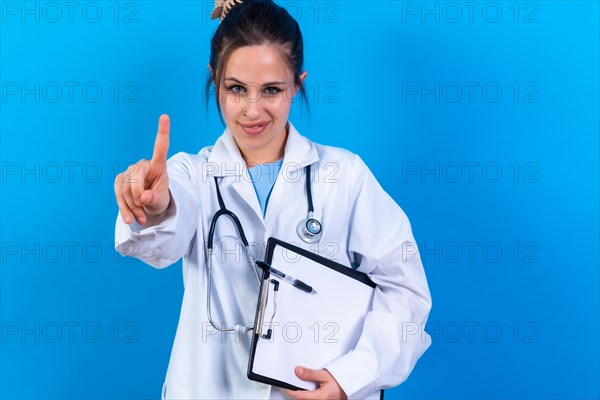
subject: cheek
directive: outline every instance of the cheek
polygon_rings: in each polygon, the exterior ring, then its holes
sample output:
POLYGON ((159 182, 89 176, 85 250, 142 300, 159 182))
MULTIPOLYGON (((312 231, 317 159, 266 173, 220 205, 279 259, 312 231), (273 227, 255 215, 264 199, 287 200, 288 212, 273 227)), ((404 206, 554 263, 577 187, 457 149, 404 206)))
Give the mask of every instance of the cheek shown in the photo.
POLYGON ((279 98, 270 103, 269 104, 269 108, 275 113, 279 114, 289 112, 290 109, 292 104, 291 100, 286 96, 280 96, 279 98))
POLYGON ((234 98, 229 98, 229 95, 225 100, 225 101, 221 103, 221 107, 224 114, 228 114, 226 115, 232 117, 241 112, 242 108, 242 104, 234 98))

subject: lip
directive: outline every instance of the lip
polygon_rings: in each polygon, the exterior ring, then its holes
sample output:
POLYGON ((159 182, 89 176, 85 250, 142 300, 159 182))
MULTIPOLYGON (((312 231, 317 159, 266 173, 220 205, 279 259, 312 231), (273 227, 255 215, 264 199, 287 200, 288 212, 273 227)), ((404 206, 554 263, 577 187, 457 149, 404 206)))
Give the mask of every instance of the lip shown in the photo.
POLYGON ((244 132, 250 135, 257 135, 263 132, 266 128, 269 123, 268 121, 260 121, 262 122, 258 122, 250 124, 240 124, 241 127, 244 132), (261 126, 258 128, 253 128, 251 127, 261 126))

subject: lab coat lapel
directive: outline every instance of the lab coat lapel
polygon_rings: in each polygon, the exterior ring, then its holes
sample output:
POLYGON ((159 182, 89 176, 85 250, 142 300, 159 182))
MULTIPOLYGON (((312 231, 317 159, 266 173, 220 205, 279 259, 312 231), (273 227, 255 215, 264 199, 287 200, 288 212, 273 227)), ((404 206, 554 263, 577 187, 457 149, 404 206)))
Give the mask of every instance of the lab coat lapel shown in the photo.
POLYGON ((305 185, 305 178, 298 179, 299 176, 303 176, 303 168, 319 160, 317 151, 313 143, 301 135, 290 121, 289 123, 289 132, 286 144, 283 162, 269 199, 266 211, 265 220, 265 224, 267 227, 276 216, 280 209, 285 203, 288 196, 293 185, 305 185))
MULTIPOLYGON (((232 187, 240 197, 254 212, 260 221, 263 221, 262 213, 259 202, 244 160, 230 132, 226 128, 224 132, 214 145, 208 158, 207 175, 212 180, 214 176, 223 177, 227 181, 232 181, 232 187)), ((225 204, 227 207, 227 202, 225 199, 225 204)))
MULTIPOLYGON (((305 179, 298 179, 298 174, 303 176, 302 168, 319 160, 317 150, 312 142, 300 134, 291 122, 289 122, 289 132, 285 147, 283 163, 270 196, 264 220, 264 225, 269 225, 285 202, 292 186, 300 184, 304 186, 305 179)), ((208 158, 207 175, 211 179, 215 176, 233 180, 232 186, 237 193, 253 210, 261 222, 263 222, 263 216, 257 196, 245 163, 231 133, 226 129, 214 145, 208 158)))

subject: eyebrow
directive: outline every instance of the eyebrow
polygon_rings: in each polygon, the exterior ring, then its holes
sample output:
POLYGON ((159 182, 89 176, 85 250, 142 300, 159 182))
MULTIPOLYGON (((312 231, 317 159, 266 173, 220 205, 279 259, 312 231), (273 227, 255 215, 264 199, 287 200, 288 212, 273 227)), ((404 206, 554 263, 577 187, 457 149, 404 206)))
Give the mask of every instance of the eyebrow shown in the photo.
MULTIPOLYGON (((277 85, 284 85, 287 83, 285 82, 280 82, 275 81, 271 82, 267 82, 262 85, 264 88, 264 86, 277 85)), ((245 85, 245 83, 241 81, 234 77, 226 77, 225 80, 231 80, 239 83, 245 85)))

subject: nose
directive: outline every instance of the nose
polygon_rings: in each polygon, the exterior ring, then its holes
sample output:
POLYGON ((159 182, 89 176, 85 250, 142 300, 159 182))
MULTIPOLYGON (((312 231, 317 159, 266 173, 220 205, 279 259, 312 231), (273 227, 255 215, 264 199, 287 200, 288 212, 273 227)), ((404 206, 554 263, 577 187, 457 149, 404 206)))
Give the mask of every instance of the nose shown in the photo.
POLYGON ((261 94, 258 90, 254 91, 249 91, 245 99, 245 106, 244 108, 245 112, 245 116, 250 119, 255 119, 260 117, 262 113, 263 107, 262 103, 261 94))

